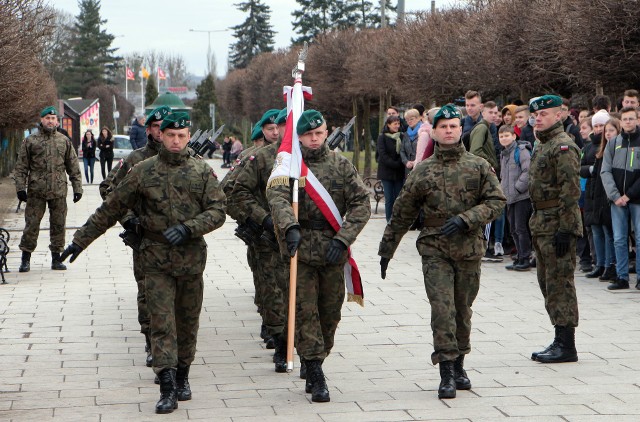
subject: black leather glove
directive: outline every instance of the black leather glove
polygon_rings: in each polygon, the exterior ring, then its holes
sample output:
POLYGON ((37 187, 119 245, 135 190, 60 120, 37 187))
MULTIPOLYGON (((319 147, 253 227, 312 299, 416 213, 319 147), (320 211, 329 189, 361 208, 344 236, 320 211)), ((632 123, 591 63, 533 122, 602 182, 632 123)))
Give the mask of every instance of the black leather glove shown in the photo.
POLYGON ((189 228, 183 224, 177 224, 171 227, 170 227, 163 232, 164 237, 166 238, 171 245, 176 246, 180 245, 186 241, 191 237, 191 232, 189 228))
POLYGON ((286 241, 287 249, 291 257, 295 256, 296 253, 301 241, 301 233, 300 229, 296 227, 291 227, 286 233, 286 241))
POLYGON ((61 256, 60 257, 60 261, 63 262, 65 261, 67 257, 71 256, 70 262, 73 263, 79 255, 83 250, 83 248, 78 245, 74 243, 71 243, 63 252, 61 256))
POLYGON ((134 217, 122 223, 122 225, 125 230, 136 231, 140 223, 138 217, 134 217))
POLYGON ((23 190, 17 192, 17 198, 20 200, 18 201, 26 202, 27 200, 27 192, 23 190))
POLYGON ((387 271, 390 260, 389 258, 381 257, 380 261, 381 273, 381 278, 384 279, 386 278, 386 271, 387 271))
POLYGON ((267 215, 264 219, 262 223, 262 226, 264 229, 273 233, 274 231, 274 224, 271 215, 267 215))
POLYGON ((73 200, 74 203, 77 203, 82 197, 82 193, 74 193, 73 200))
POLYGON ((556 253, 556 257, 560 258, 567 254, 569 250, 571 238, 573 235, 569 233, 565 232, 560 232, 560 231, 555 234, 553 244, 555 245, 556 253))
POLYGON ((460 216, 456 216, 448 219, 442 227, 440 231, 444 236, 450 236, 458 232, 465 230, 467 226, 460 216))
POLYGON ((341 241, 336 239, 332 239, 326 255, 325 259, 327 263, 333 265, 337 264, 342 255, 347 248, 347 246, 341 241))

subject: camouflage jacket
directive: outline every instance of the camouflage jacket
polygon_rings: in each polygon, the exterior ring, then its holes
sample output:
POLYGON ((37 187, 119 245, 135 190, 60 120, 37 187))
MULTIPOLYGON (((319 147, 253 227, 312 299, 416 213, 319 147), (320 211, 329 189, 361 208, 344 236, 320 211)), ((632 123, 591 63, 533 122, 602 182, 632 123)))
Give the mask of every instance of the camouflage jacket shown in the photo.
POLYGON ((247 160, 251 160, 255 159, 254 152, 261 147, 257 147, 254 145, 247 149, 243 150, 223 179, 220 184, 222 189, 226 196, 227 200, 227 214, 239 223, 243 223, 248 216, 242 212, 242 207, 241 207, 233 201, 234 197, 232 194, 237 177, 242 172, 247 160))
POLYGON ((253 155, 255 159, 246 161, 241 172, 238 173, 231 195, 233 203, 238 207, 238 212, 244 217, 243 221, 250 217, 256 224, 262 224, 263 220, 270 214, 269 205, 266 196, 266 187, 268 179, 271 173, 280 143, 269 144, 257 149, 253 155))
POLYGON ((48 135, 41 127, 39 133, 30 135, 22 143, 14 171, 16 192, 28 190, 29 196, 47 199, 64 198, 67 194, 67 178, 65 171, 69 176, 74 193, 82 193, 82 179, 77 155, 71 142, 66 136, 56 131, 48 135))
POLYGON ((530 229, 533 235, 552 235, 558 231, 571 233, 577 236, 582 236, 582 225, 578 202, 581 192, 579 179, 580 159, 580 151, 576 144, 564 131, 562 123, 558 122, 550 128, 544 131, 536 132, 539 143, 535 149, 531 158, 529 170, 529 193, 535 211, 530 220, 530 229), (549 202, 543 209, 536 210, 536 204, 540 204, 544 201, 557 202, 556 206, 549 206, 549 202))
MULTIPOLYGON (((289 185, 277 185, 269 187, 266 192, 282 251, 286 250, 284 239, 286 231, 291 227, 300 226, 302 237, 298 252, 299 259, 311 265, 325 266, 325 256, 331 240, 335 238, 347 246, 351 245, 369 220, 371 213, 370 194, 351 162, 340 154, 329 150, 326 143, 320 149, 311 150, 301 146, 302 154, 305 163, 328 192, 343 219, 343 225, 337 233, 332 229, 316 204, 308 195, 304 189, 304 182, 300 181, 299 196, 299 216, 296 222, 291 204, 291 189, 289 185), (326 226, 322 229, 311 229, 310 225, 318 226, 322 224, 326 226)), ((340 263, 346 262, 347 256, 345 252, 340 263)))
POLYGON ((421 209, 424 213, 425 225, 418 237, 417 248, 421 255, 438 256, 455 260, 479 260, 485 252, 486 248, 483 231, 485 225, 499 216, 506 204, 506 200, 497 177, 487 161, 466 151, 462 143, 451 149, 442 149, 436 143, 434 155, 422 162, 410 173, 400 194, 394 204, 392 218, 386 227, 379 249, 379 256, 392 258, 402 238, 417 217, 421 209), (449 237, 442 235, 440 231, 446 220, 455 216, 461 217, 468 227, 465 231, 459 232, 449 237))
POLYGON ((107 196, 124 178, 128 173, 130 168, 142 161, 158 154, 158 152, 162 147, 161 143, 149 138, 147 144, 143 147, 132 151, 126 158, 122 160, 113 168, 104 181, 99 184, 99 191, 103 201, 107 196))
POLYGON ((145 256, 145 249, 151 248, 157 258, 164 251, 171 251, 170 260, 175 264, 172 269, 175 273, 192 274, 201 272, 205 262, 193 260, 206 245, 202 236, 221 226, 225 220, 225 199, 213 170, 203 161, 190 157, 186 149, 179 153, 171 153, 163 148, 158 155, 143 161, 131 169, 129 173, 88 220, 82 228, 75 233, 73 242, 84 248, 101 235, 127 212, 131 209, 138 215, 143 232, 141 254, 145 256), (181 222, 191 230, 191 239, 183 245, 172 247, 159 239, 163 239, 162 231, 181 222))

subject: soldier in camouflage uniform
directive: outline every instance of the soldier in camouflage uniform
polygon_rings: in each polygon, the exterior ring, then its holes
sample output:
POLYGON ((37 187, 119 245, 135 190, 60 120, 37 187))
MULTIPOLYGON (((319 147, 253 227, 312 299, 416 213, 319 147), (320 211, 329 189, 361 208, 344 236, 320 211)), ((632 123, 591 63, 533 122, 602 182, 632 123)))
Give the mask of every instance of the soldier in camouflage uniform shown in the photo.
POLYGON ((403 237, 422 209, 426 220, 417 241, 417 247, 421 256, 425 287, 431 307, 431 325, 433 333, 434 351, 431 356, 433 364, 439 363, 441 381, 438 391, 438 398, 455 398, 457 389, 471 389, 471 383, 464 369, 464 355, 471 351, 470 341, 472 306, 479 289, 482 257, 486 249, 487 240, 483 236, 484 225, 496 218, 505 207, 506 200, 498 180, 490 164, 484 159, 467 152, 460 140, 461 133, 460 112, 451 104, 441 108, 434 117, 432 136, 436 142, 434 156, 418 164, 409 176, 393 208, 392 218, 386 227, 379 249, 382 278, 386 277, 387 266, 403 237))
MULTIPOLYGON (((142 147, 132 152, 113 169, 99 187, 100 194, 103 200, 107 197, 124 178, 132 167, 138 163, 157 154, 162 145, 160 126, 164 118, 171 113, 171 108, 167 106, 160 106, 152 111, 146 118, 147 143, 142 147)), ((138 315, 141 331, 145 338, 146 365, 151 368, 152 364, 151 344, 149 334, 149 328, 150 318, 148 313, 145 295, 144 276, 141 265, 139 252, 133 245, 133 270, 138 289, 137 297, 138 315)), ((140 235, 139 231, 139 219, 133 211, 129 211, 119 222, 127 232, 124 236, 138 240, 140 235)))
POLYGON ((532 354, 532 359, 543 363, 574 362, 578 360, 575 344, 575 329, 578 325, 579 315, 574 279, 576 239, 582 236, 582 225, 578 202, 580 195, 579 175, 580 163, 580 150, 570 137, 565 133, 561 118, 562 98, 554 95, 547 95, 531 100, 530 110, 535 116, 535 133, 539 143, 532 156, 529 171, 529 191, 534 212, 530 220, 530 227, 537 260, 537 272, 538 282, 545 301, 545 307, 555 330, 555 339, 546 349, 532 354))
POLYGON ((22 257, 19 272, 30 272, 30 258, 37 245, 40 226, 46 208, 49 207, 50 231, 50 249, 52 256, 51 270, 66 270, 60 259, 60 253, 64 250, 67 207, 66 199, 67 193, 67 179, 65 172, 69 175, 74 193, 73 202, 78 202, 82 196, 82 180, 76 151, 68 138, 57 131, 58 119, 56 108, 51 106, 42 110, 40 114, 41 121, 38 133, 31 135, 24 140, 20 149, 14 172, 17 196, 20 201, 26 202, 25 211, 25 226, 19 246, 22 252, 22 257))
POLYGON ((262 284, 261 293, 262 298, 263 322, 267 329, 267 335, 273 338, 275 347, 273 360, 275 364, 275 372, 286 373, 286 324, 289 265, 290 260, 281 254, 275 241, 274 225, 266 196, 266 187, 277 153, 280 142, 280 135, 276 120, 281 110, 273 109, 266 112, 259 122, 265 139, 265 146, 255 151, 254 160, 247 160, 242 170, 238 175, 230 197, 234 204, 240 208, 239 213, 246 217, 245 224, 259 225, 263 232, 261 239, 256 245, 255 250, 261 264, 259 268, 260 272, 259 280, 262 284), (274 242, 268 242, 267 236, 271 236, 274 242))
MULTIPOLYGON (((264 136, 260 126, 256 124, 251 135, 251 139, 254 143, 254 145, 242 151, 238 158, 234 162, 221 182, 221 187, 227 198, 227 214, 239 223, 235 234, 244 240, 247 246, 247 261, 252 272, 255 292, 254 297, 254 302, 261 317, 263 315, 261 290, 262 284, 259 279, 260 269, 258 265, 257 254, 254 244, 243 235, 248 234, 247 230, 252 230, 244 223, 247 216, 241 213, 241 207, 234 206, 231 195, 237 176, 242 170, 247 160, 251 160, 255 159, 254 154, 256 150, 264 145, 264 136)), ((265 342, 269 341, 267 334, 266 326, 262 323, 260 335, 265 342)), ((273 343, 273 339, 269 340, 273 343)))
POLYGON ((150 320, 150 332, 154 372, 159 376, 161 397, 156 406, 156 413, 171 413, 178 405, 177 400, 191 400, 191 392, 188 380, 189 369, 195 355, 199 319, 203 298, 203 273, 206 262, 206 243, 203 236, 221 226, 225 220, 225 199, 214 172, 204 161, 191 157, 186 147, 189 137, 190 122, 186 113, 178 112, 165 117, 161 126, 163 147, 157 155, 137 164, 75 235, 72 243, 64 252, 63 259, 70 255, 72 263, 84 249, 131 210, 139 217, 142 236, 140 251, 141 266, 145 276, 145 292, 150 320))
POLYGON ((285 183, 272 183, 267 190, 267 197, 283 248, 293 257, 298 252, 298 263, 296 301, 296 349, 306 366, 306 380, 305 391, 312 394, 312 402, 329 402, 330 398, 321 364, 333 348, 336 329, 341 318, 341 310, 345 295, 344 267, 348 258, 347 249, 354 241, 369 220, 371 209, 369 193, 353 165, 342 155, 329 150, 325 142, 327 135, 327 127, 323 116, 315 110, 306 110, 301 114, 296 128, 300 141, 303 161, 330 195, 344 222, 339 231, 335 232, 314 201, 301 188, 299 194, 299 213, 297 222, 290 202, 291 192, 288 179, 285 183))

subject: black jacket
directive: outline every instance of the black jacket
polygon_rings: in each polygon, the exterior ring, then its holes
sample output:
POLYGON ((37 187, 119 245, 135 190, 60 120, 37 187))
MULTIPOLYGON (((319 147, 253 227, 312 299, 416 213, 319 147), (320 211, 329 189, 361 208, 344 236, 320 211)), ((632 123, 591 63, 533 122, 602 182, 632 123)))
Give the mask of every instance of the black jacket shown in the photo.
POLYGON ((596 160, 596 155, 600 147, 602 136, 602 134, 596 135, 592 133, 590 136, 590 142, 587 142, 582 152, 580 171, 580 177, 587 179, 586 183, 583 210, 584 214, 585 225, 598 224, 600 223, 594 221, 594 208, 595 206, 594 187, 596 180, 595 166, 596 160))
POLYGON ((517 139, 521 141, 526 141, 530 143, 531 146, 533 146, 535 141, 535 138, 532 126, 527 123, 524 128, 521 129, 521 133, 519 138, 517 139))
POLYGON ((83 159, 84 158, 95 158, 96 154, 96 141, 93 137, 89 145, 89 142, 83 139, 82 144, 83 159))
MULTIPOLYGON (((378 136, 376 152, 378 164, 377 178, 381 180, 402 181, 405 177, 405 166, 402 161, 400 154, 396 150, 396 141, 382 133, 378 136)), ((400 136, 405 137, 404 133, 400 136)))
POLYGON ((113 139, 110 135, 106 140, 102 135, 100 135, 97 142, 97 146, 100 151, 100 157, 106 158, 113 157, 114 153, 113 149, 114 145, 113 139))
POLYGON ((571 117, 567 117, 563 123, 564 128, 565 132, 571 136, 576 144, 580 149, 584 148, 584 141, 581 136, 579 126, 574 124, 571 117))

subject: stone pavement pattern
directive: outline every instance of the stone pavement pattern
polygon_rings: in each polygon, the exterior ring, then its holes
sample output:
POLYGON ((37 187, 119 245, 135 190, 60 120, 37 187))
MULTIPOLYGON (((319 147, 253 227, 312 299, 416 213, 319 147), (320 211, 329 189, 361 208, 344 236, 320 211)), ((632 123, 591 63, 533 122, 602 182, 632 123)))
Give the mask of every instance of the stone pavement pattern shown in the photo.
MULTIPOLYGON (((0 421, 173 421, 196 420, 235 421, 496 421, 640 421, 640 292, 634 289, 614 293, 604 290, 606 284, 576 277, 582 319, 576 335, 580 362, 545 366, 530 360, 530 353, 551 341, 552 332, 534 274, 506 272, 503 264, 483 264, 480 293, 474 305, 472 352, 465 361, 474 389, 460 392, 455 400, 437 400, 438 369, 430 364, 431 338, 429 323, 430 310, 422 280, 420 259, 415 248, 416 232, 409 232, 391 263, 386 281, 379 279, 377 247, 385 223, 382 210, 371 219, 354 247, 365 284, 365 308, 347 302, 336 338, 336 346, 324 365, 331 396, 329 404, 312 404, 296 368, 292 374, 275 374, 271 360, 272 351, 265 350, 259 336, 260 321, 253 304, 252 277, 246 262, 244 244, 232 234, 236 224, 229 219, 222 228, 207 236, 209 251, 197 355, 190 376, 194 398, 169 415, 154 415, 154 405, 160 395, 151 370, 144 366, 144 343, 136 317, 136 287, 131 268, 131 255, 118 236, 120 226, 113 227, 62 273, 49 270, 48 231, 41 231, 37 250, 33 254, 30 273, 18 274, 20 253, 17 247, 24 214, 15 214, 16 201, 0 205, 9 215, 1 225, 11 230, 8 284, 0 286, 0 421)), ((85 185, 85 195, 77 205, 69 201, 67 241, 100 202, 97 185, 85 185)), ((210 162, 222 178, 218 159, 210 162)), ((41 226, 49 228, 46 216, 41 226)))

